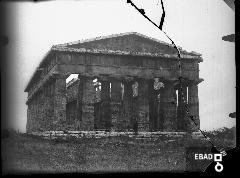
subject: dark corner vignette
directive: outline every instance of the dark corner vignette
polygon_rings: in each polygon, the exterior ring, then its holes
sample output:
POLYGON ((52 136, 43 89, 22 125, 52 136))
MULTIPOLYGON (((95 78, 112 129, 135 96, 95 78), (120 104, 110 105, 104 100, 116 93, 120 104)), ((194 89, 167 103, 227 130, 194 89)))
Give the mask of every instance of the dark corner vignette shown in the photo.
MULTIPOLYGON (((6 75, 7 71, 6 67, 7 63, 7 54, 6 47, 9 43, 9 37, 8 37, 6 32, 8 23, 7 22, 7 10, 6 5, 5 3, 1 1, 0 4, 0 44, 0 52, 1 70, 1 132, 5 127, 6 129, 6 124, 7 120, 6 115, 6 107, 7 109, 6 102, 7 97, 6 94, 6 75)), ((2 136, 2 131, 1 134, 2 136)))

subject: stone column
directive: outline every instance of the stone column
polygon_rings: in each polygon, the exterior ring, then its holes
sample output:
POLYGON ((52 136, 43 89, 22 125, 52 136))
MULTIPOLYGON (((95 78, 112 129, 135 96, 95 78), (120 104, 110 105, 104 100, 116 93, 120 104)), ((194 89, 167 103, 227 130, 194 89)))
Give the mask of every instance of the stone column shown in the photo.
POLYGON ((32 126, 32 131, 36 131, 37 125, 36 113, 35 108, 36 108, 35 103, 35 96, 33 96, 31 100, 31 106, 32 110, 31 108, 32 113, 31 111, 32 115, 31 113, 32 123, 33 123, 32 126))
POLYGON ((31 112, 30 103, 26 104, 28 105, 27 110, 27 117, 26 132, 29 133, 30 133, 32 129, 32 122, 31 118, 32 120, 31 116, 31 112))
POLYGON ((41 114, 41 107, 42 109, 41 104, 41 102, 42 98, 41 100, 40 90, 38 90, 36 94, 37 95, 36 106, 36 116, 38 125, 37 127, 37 131, 41 132, 42 130, 43 132, 42 125, 42 120, 43 118, 41 114))
POLYGON ((45 107, 49 106, 47 110, 47 117, 49 124, 49 130, 53 130, 54 128, 54 122, 53 124, 54 120, 54 98, 55 86, 55 82, 53 82, 51 81, 49 85, 50 85, 50 93, 49 97, 45 98, 47 99, 46 103, 47 101, 47 106, 45 107))
POLYGON ((158 90, 156 95, 157 99, 156 103, 157 105, 157 123, 158 123, 157 127, 158 131, 163 131, 164 127, 164 98, 163 87, 162 89, 158 90), (160 97, 157 96, 159 95, 160 97))
POLYGON ((27 122, 26 129, 27 133, 32 133, 30 132, 34 131, 35 122, 34 113, 33 99, 29 99, 31 100, 28 100, 27 105, 28 105, 27 112, 27 122))
POLYGON ((34 116, 35 120, 34 118, 35 122, 34 121, 35 124, 35 131, 39 131, 40 125, 39 119, 38 116, 38 109, 39 111, 38 106, 38 102, 39 100, 38 93, 35 94, 34 103, 34 109, 35 113, 34 111, 34 116))
POLYGON ((174 91, 173 82, 167 81, 165 83, 164 81, 163 98, 162 96, 163 114, 164 119, 163 126, 163 131, 175 131, 175 124, 176 120, 175 115, 175 106, 176 102, 174 96, 174 91))
POLYGON ((63 130, 65 129, 66 119, 66 76, 62 75, 57 75, 55 76, 54 99, 54 130, 63 130))
POLYGON ((93 130, 94 128, 94 105, 95 89, 93 83, 93 78, 89 77, 80 76, 80 84, 82 81, 82 110, 81 121, 80 126, 82 130, 93 130))
POLYGON ((138 131, 149 131, 149 100, 148 91, 149 87, 148 85, 148 81, 144 79, 139 79, 138 82, 139 86, 138 84, 138 131))
POLYGON ((49 109, 50 109, 52 105, 47 104, 49 103, 48 95, 49 97, 49 88, 48 84, 45 84, 45 86, 43 86, 42 90, 41 94, 42 93, 41 99, 42 105, 41 103, 42 112, 41 110, 42 116, 42 123, 41 125, 42 129, 46 131, 47 130, 49 130, 49 120, 47 116, 48 116, 47 114, 49 109))
POLYGON ((177 90, 178 89, 174 88, 174 96, 175 106, 174 107, 175 111, 174 109, 175 121, 175 131, 179 130, 178 129, 177 116, 177 108, 178 110, 177 104, 177 100, 178 100, 176 92, 177 90))
POLYGON ((100 116, 103 123, 103 126, 108 132, 111 128, 111 118, 110 101, 110 81, 105 78, 100 78, 101 86, 101 114, 100 116))
POLYGON ((124 81, 124 92, 123 101, 124 113, 125 125, 125 129, 128 130, 132 129, 133 128, 133 124, 131 120, 132 110, 132 100, 133 96, 132 87, 132 82, 130 81, 124 81))
POLYGON ((45 110, 46 112, 45 107, 45 96, 43 90, 43 88, 41 88, 40 93, 40 117, 42 117, 41 120, 42 123, 41 124, 42 131, 46 131, 47 127, 47 120, 45 116, 45 110))
POLYGON ((110 102, 111 110, 112 127, 113 130, 117 130, 118 128, 118 121, 121 116, 121 82, 116 80, 112 80, 111 83, 111 104, 110 102))
POLYGON ((186 96, 187 98, 187 92, 186 85, 182 85, 182 89, 179 85, 178 90, 178 100, 177 117, 177 130, 182 131, 186 131, 187 129, 187 118, 188 120, 186 110, 183 98, 184 95, 185 102, 186 100, 187 102, 186 98, 187 100, 186 96), (182 95, 183 93, 183 96, 182 95))
POLYGON ((38 131, 38 129, 40 126, 39 125, 39 121, 37 111, 38 111, 38 107, 37 102, 38 104, 37 99, 37 93, 34 94, 34 100, 33 98, 34 102, 34 124, 35 122, 34 127, 34 131, 38 131))
POLYGON ((78 81, 77 92, 77 100, 76 113, 75 128, 77 130, 81 130, 81 126, 80 125, 82 124, 80 124, 82 121, 82 113, 83 97, 83 85, 84 87, 83 83, 85 82, 85 77, 83 76, 78 75, 79 83, 78 81))
POLYGON ((42 128, 44 131, 48 130, 48 121, 46 115, 46 111, 47 113, 46 108, 46 94, 47 96, 46 90, 46 86, 43 86, 41 90, 42 90, 41 93, 41 103, 42 101, 41 107, 42 119, 43 117, 42 122, 42 128))
POLYGON ((157 109, 156 105, 157 107, 156 99, 157 95, 156 97, 156 91, 154 89, 154 82, 153 80, 149 80, 148 83, 148 88, 149 88, 148 90, 149 94, 148 92, 149 100, 149 113, 150 131, 156 131, 157 121, 156 123, 157 119, 156 121, 157 115, 157 109))
POLYGON ((139 93, 138 91, 139 89, 139 85, 137 81, 134 81, 132 85, 131 84, 132 88, 133 95, 132 102, 132 109, 131 120, 134 132, 138 132, 138 128, 139 112, 139 100, 138 102, 139 93), (135 87, 136 87, 136 89, 134 89, 135 87), (138 87, 137 87, 135 86, 138 86, 138 87))
POLYGON ((199 106, 198 89, 198 85, 194 83, 190 83, 188 87, 188 101, 189 111, 192 116, 193 114, 193 118, 195 122, 196 124, 197 122, 197 128, 195 125, 191 120, 191 124, 189 126, 189 130, 192 131, 198 131, 198 128, 200 128, 199 110, 199 106))

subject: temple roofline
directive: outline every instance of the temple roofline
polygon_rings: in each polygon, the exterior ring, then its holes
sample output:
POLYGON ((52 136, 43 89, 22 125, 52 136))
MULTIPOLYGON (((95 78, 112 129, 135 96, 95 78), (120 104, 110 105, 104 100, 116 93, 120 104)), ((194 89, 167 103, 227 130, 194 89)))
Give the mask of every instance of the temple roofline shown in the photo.
MULTIPOLYGON (((50 49, 54 51, 71 52, 86 53, 101 54, 105 54, 122 55, 139 56, 159 57, 169 58, 173 58, 177 59, 178 57, 178 55, 176 54, 170 54, 156 53, 152 54, 150 53, 134 52, 136 53, 129 51, 111 50, 104 50, 94 49, 78 48, 74 48, 53 46, 53 47, 50 49)), ((202 63, 202 58, 199 56, 192 56, 187 54, 181 54, 183 59, 198 59, 200 63, 201 61, 202 63)))
MULTIPOLYGON (((43 64, 47 60, 49 55, 56 51, 67 52, 89 53, 94 54, 102 54, 123 55, 138 56, 161 57, 171 59, 176 59, 178 58, 177 54, 178 53, 174 54, 154 53, 154 54, 150 53, 134 52, 129 51, 111 50, 88 49, 84 48, 70 48, 66 46, 70 45, 89 42, 105 39, 129 35, 133 34, 150 40, 154 41, 158 43, 172 47, 173 47, 173 45, 157 39, 141 34, 137 32, 128 32, 124 33, 116 34, 111 35, 93 38, 85 40, 83 40, 67 43, 57 45, 53 45, 52 47, 46 54, 41 61, 31 77, 25 88, 24 92, 28 92, 30 87, 31 87, 34 77, 41 74, 41 68, 43 64)), ((201 54, 194 52, 195 51, 188 52, 184 50, 180 47, 178 46, 182 56, 182 59, 197 59, 199 63, 203 61, 201 54)))

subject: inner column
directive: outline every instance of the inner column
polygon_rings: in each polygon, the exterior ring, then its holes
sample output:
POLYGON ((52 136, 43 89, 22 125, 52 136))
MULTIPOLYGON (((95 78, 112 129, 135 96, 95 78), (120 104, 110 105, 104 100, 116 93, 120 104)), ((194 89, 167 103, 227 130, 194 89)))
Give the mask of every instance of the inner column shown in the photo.
POLYGON ((110 101, 110 81, 106 78, 99 78, 100 81, 102 85, 101 86, 101 114, 100 116, 103 123, 104 128, 108 131, 111 129, 111 118, 110 101))
POLYGON ((162 96, 163 108, 163 114, 164 118, 163 127, 163 131, 168 131, 166 132, 175 131, 175 124, 176 120, 175 115, 175 106, 176 102, 174 96, 175 95, 174 93, 175 91, 173 86, 173 82, 169 81, 167 81, 164 83, 163 98, 162 96))

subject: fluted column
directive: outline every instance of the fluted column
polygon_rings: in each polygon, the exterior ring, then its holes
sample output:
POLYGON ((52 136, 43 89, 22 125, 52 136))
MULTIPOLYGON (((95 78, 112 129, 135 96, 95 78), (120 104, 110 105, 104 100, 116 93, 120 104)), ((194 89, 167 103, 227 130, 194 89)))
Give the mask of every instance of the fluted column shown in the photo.
POLYGON ((32 130, 35 131, 37 130, 38 126, 38 121, 36 115, 36 96, 37 95, 33 96, 31 100, 32 104, 32 120, 34 124, 32 126, 32 130))
POLYGON ((124 91, 123 102, 124 112, 124 116, 123 114, 125 121, 125 126, 124 130, 125 129, 129 130, 133 128, 133 123, 131 122, 132 108, 132 99, 133 95, 132 88, 132 81, 124 81, 124 91))
POLYGON ((138 97, 139 99, 139 94, 138 89, 139 91, 139 85, 137 81, 134 81, 132 85, 133 98, 132 99, 132 112, 131 117, 132 127, 135 133, 136 132, 138 131, 138 127, 139 113, 139 104, 138 97))
POLYGON ((80 98, 82 97, 82 103, 81 101, 82 108, 81 106, 82 110, 80 113, 82 113, 80 119, 81 119, 80 124, 80 129, 83 130, 93 130, 94 128, 94 104, 95 90, 93 82, 93 78, 90 77, 80 76, 80 83, 82 82, 80 89, 82 89, 80 93, 82 95, 80 98))
POLYGON ((54 100, 54 130, 61 130, 65 129, 66 119, 66 76, 62 75, 56 75, 55 77, 54 100))
POLYGON ((175 106, 176 102, 174 97, 174 93, 175 91, 173 86, 173 82, 167 81, 165 82, 164 83, 164 87, 162 100, 163 106, 163 118, 164 116, 163 129, 165 131, 174 131, 176 130, 175 125, 176 120, 175 113, 175 106))
POLYGON ((112 79, 111 82, 111 101, 110 105, 111 109, 111 116, 112 128, 113 130, 117 130, 119 126, 118 125, 118 121, 121 116, 121 82, 117 80, 112 79))
POLYGON ((99 79, 101 83, 101 114, 100 116, 103 123, 103 125, 102 123, 103 127, 107 130, 110 130, 111 126, 111 119, 110 102, 110 82, 109 80, 104 78, 101 78, 99 79))
POLYGON ((150 127, 150 131, 156 131, 157 129, 157 93, 155 89, 154 91, 154 82, 153 80, 149 80, 148 82, 148 86, 149 90, 148 89, 149 94, 148 92, 149 100, 149 117, 150 127))
POLYGON ((26 128, 26 132, 29 133, 32 131, 32 125, 31 110, 30 105, 28 102, 27 113, 27 121, 26 128))
POLYGON ((138 79, 138 113, 138 131, 149 131, 149 103, 148 88, 149 90, 148 81, 146 79, 138 79))
MULTIPOLYGON (((164 127, 164 87, 162 88, 163 87, 159 88, 161 89, 155 90, 156 96, 157 116, 157 130, 159 131, 163 131, 164 127)), ((160 81, 158 82, 163 82, 164 85, 164 81, 160 81)))
POLYGON ((185 102, 186 100, 187 94, 187 90, 186 85, 182 85, 182 89, 179 85, 178 90, 178 100, 177 117, 177 129, 180 131, 186 131, 187 129, 187 122, 188 120, 185 106, 183 98, 184 95, 185 102), (182 95, 183 93, 183 96, 182 95))
POLYGON ((51 83, 49 81, 49 84, 48 82, 44 88, 44 111, 45 125, 45 129, 48 130, 52 130, 52 126, 53 114, 54 107, 53 107, 54 105, 52 101, 52 98, 51 97, 53 92, 52 91, 51 83))
POLYGON ((197 122, 197 128, 195 125, 191 120, 191 123, 189 127, 190 130, 193 131, 198 131, 198 128, 200 128, 199 110, 199 106, 198 89, 198 85, 194 83, 190 83, 188 87, 188 99, 189 111, 192 116, 193 114, 193 118, 195 122, 196 124, 197 122))
POLYGON ((83 88, 85 80, 85 77, 80 75, 78 75, 79 83, 78 81, 77 94, 77 98, 76 113, 76 119, 75 123, 76 121, 75 128, 77 130, 81 130, 82 114, 83 98, 83 88))

